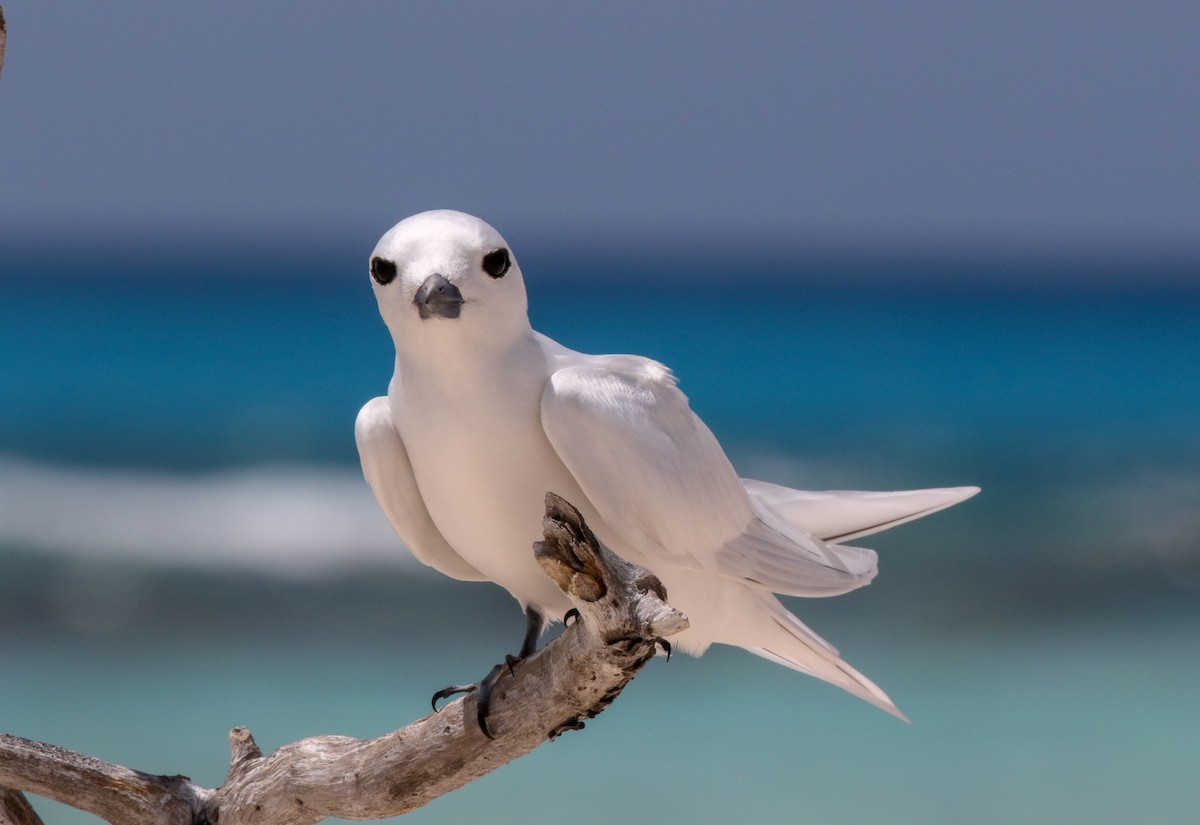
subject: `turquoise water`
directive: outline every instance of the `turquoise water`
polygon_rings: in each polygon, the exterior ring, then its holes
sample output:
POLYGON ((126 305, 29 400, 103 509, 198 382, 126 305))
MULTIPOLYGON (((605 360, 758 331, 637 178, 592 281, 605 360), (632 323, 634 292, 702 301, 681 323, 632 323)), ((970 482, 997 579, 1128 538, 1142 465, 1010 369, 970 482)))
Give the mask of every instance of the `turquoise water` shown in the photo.
MULTIPOLYGON (((1200 803, 1196 733, 1198 729, 1196 624, 1160 619, 1114 623, 1034 623, 1003 634, 954 628, 945 634, 916 633, 892 623, 838 634, 845 653, 888 688, 914 720, 907 726, 827 686, 734 651, 716 651, 702 659, 655 660, 612 708, 579 733, 573 733, 405 818, 405 822, 458 822, 483 815, 498 823, 552 821, 610 822, 613 796, 648 819, 670 823, 745 821, 1063 823, 1191 822, 1200 803)), ((500 650, 447 638, 438 650, 372 634, 370 647, 334 638, 312 638, 305 624, 286 646, 250 636, 239 641, 178 638, 173 644, 133 645, 9 640, 4 647, 7 667, 1 692, 7 728, 147 770, 186 773, 201 783, 220 783, 228 756, 224 733, 233 724, 248 724, 266 749, 318 732, 371 736, 424 714, 430 688, 476 672, 500 650)), ((87 822, 67 810, 54 810, 47 822, 87 822)))
MULTIPOLYGON (((982 485, 984 494, 953 510, 872 538, 883 568, 872 587, 839 599, 795 604, 796 611, 893 696, 914 722, 908 727, 833 688, 732 650, 656 663, 595 723, 406 818, 407 822, 617 821, 609 806, 617 794, 658 822, 1108 823, 1193 821, 1200 796, 1200 286, 1144 287, 1154 272, 1089 286, 1087 280, 977 278, 969 261, 935 281, 895 283, 894 274, 790 269, 782 258, 734 281, 709 268, 626 269, 609 278, 570 264, 525 261, 534 325, 576 349, 644 353, 667 363, 744 474, 817 489, 982 485)), ((224 776, 227 728, 247 723, 265 748, 315 733, 378 734, 423 714, 433 688, 481 675, 520 635, 520 615, 504 593, 415 574, 386 532, 348 532, 338 514, 378 518, 356 471, 351 425, 359 405, 385 388, 392 355, 362 273, 298 260, 245 263, 215 251, 208 266, 166 267, 149 255, 68 266, 60 259, 7 261, 0 286, 0 729, 154 772, 181 772, 210 785, 224 776), (211 525, 232 524, 241 544, 223 555, 215 545, 211 525)), ((65 809, 45 807, 47 823, 89 821, 65 809)))

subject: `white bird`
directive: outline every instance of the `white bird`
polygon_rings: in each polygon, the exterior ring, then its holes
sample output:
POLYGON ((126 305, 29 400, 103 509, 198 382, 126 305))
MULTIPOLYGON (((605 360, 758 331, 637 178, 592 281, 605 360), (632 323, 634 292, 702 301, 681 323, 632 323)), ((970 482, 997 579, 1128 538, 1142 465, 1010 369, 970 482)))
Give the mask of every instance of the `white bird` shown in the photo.
POLYGON ((392 526, 418 560, 457 580, 494 582, 507 590, 527 613, 527 635, 520 655, 531 653, 548 620, 562 617, 572 605, 536 562, 530 546, 541 533, 545 494, 551 490, 578 507, 599 539, 621 556, 657 573, 673 606, 687 615, 691 625, 676 637, 679 648, 699 657, 713 642, 732 645, 827 681, 903 719, 903 715, 881 689, 841 659, 838 652, 787 610, 774 594, 814 597, 838 595, 870 583, 877 571, 875 551, 838 544, 941 510, 978 492, 975 487, 893 492, 803 492, 760 481, 739 479, 713 434, 691 410, 671 371, 653 360, 633 355, 590 355, 568 349, 531 328, 521 270, 503 237, 487 223, 461 212, 437 210, 406 218, 381 237, 369 261, 377 305, 395 344, 395 370, 386 395, 367 402, 356 419, 356 437, 364 475, 392 526))

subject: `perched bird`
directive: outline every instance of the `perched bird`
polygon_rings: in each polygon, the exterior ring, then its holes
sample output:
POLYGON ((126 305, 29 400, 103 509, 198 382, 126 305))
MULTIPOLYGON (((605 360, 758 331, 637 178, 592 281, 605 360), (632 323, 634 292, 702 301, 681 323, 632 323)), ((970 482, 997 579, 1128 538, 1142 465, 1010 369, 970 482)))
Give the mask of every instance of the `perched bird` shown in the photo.
POLYGON ((552 490, 580 509, 596 536, 616 553, 653 571, 665 585, 671 604, 686 614, 691 626, 674 638, 681 649, 699 657, 713 642, 732 645, 836 685, 903 719, 889 697, 783 606, 774 594, 813 597, 834 596, 868 584, 877 572, 876 552, 841 543, 938 511, 977 493, 974 487, 894 492, 807 492, 738 477, 712 433, 692 411, 669 368, 635 355, 590 355, 574 351, 531 329, 521 268, 502 235, 479 218, 439 209, 409 217, 384 234, 371 255, 369 269, 377 304, 395 345, 395 369, 386 395, 369 400, 357 417, 356 437, 364 475, 396 532, 419 561, 457 580, 494 582, 507 590, 527 613, 527 632, 520 656, 530 654, 548 621, 563 617, 572 605, 536 562, 530 544, 540 535, 545 494, 552 490))

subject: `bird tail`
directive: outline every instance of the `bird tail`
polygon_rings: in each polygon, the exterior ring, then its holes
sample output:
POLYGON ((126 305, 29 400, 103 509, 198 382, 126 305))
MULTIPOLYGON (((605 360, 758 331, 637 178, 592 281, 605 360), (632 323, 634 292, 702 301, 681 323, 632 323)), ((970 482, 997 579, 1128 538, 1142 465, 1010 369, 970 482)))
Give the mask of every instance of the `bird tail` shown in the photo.
POLYGON ((973 496, 980 491, 978 487, 963 487, 883 492, 857 491, 801 491, 758 480, 740 479, 750 499, 769 505, 790 523, 805 530, 825 542, 838 544, 894 527, 937 512, 973 496))
POLYGON ((769 660, 831 683, 895 716, 905 722, 909 721, 887 695, 869 679, 841 659, 838 651, 793 615, 770 593, 754 592, 751 596, 759 603, 753 612, 755 628, 746 628, 745 636, 753 641, 738 640, 729 642, 769 660))

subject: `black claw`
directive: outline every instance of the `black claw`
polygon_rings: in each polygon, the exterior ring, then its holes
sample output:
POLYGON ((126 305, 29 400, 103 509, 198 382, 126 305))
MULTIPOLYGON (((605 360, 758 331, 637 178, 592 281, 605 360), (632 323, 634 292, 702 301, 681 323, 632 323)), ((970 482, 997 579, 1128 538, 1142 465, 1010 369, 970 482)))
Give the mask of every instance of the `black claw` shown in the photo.
POLYGON ((505 664, 497 664, 478 685, 478 689, 476 693, 476 718, 480 729, 487 738, 494 740, 494 736, 490 729, 487 720, 489 714, 491 697, 494 686, 503 672, 505 664))
POLYGON ((495 666, 481 682, 474 684, 449 686, 438 691, 433 695, 432 704, 434 711, 438 712, 437 702, 450 696, 461 693, 476 693, 477 721, 482 732, 490 739, 495 739, 487 723, 487 718, 490 708, 490 703, 493 687, 506 666, 511 666, 506 663, 495 666))
POLYGON ((475 693, 476 705, 476 719, 482 733, 490 739, 495 738, 487 722, 493 689, 506 667, 511 676, 515 676, 515 665, 534 653, 543 623, 543 617, 539 612, 531 608, 526 608, 526 629, 520 652, 517 656, 506 655, 504 662, 495 666, 483 680, 476 684, 466 685, 454 685, 441 689, 432 696, 433 711, 438 712, 437 701, 459 693, 475 693))
POLYGON ((672 652, 672 646, 667 640, 661 637, 656 637, 655 640, 656 645, 661 646, 665 653, 667 662, 669 663, 672 652))
POLYGON ((434 712, 438 712, 437 702, 450 696, 461 693, 468 693, 477 689, 479 685, 473 684, 468 685, 452 685, 442 689, 434 693, 431 702, 434 712))
POLYGON ((569 620, 573 619, 576 621, 581 621, 581 614, 576 608, 572 608, 564 614, 563 623, 566 626, 570 626, 571 622, 569 620))

